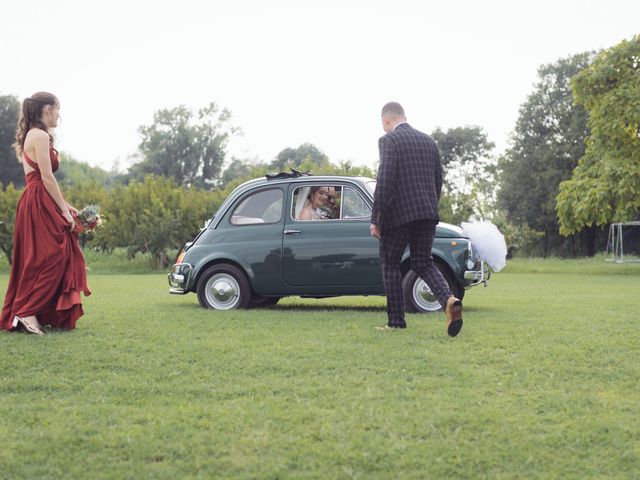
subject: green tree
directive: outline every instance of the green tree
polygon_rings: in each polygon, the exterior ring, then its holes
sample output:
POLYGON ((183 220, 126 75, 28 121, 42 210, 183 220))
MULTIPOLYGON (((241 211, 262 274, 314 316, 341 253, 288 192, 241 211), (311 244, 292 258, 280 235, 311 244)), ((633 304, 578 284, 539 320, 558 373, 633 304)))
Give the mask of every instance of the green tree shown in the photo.
POLYGON ((22 166, 16 157, 15 150, 11 147, 15 140, 15 134, 20 108, 19 100, 14 96, 10 95, 0 96, 0 183, 6 187, 10 182, 17 186, 24 186, 24 172, 22 166))
POLYGON ((468 191, 473 182, 479 166, 491 162, 491 154, 496 145, 489 141, 486 133, 478 126, 453 127, 445 132, 438 127, 431 135, 437 143, 441 157, 441 161, 445 175, 443 181, 444 186, 450 193, 468 191))
POLYGON ((60 165, 59 169, 56 173, 56 177, 60 186, 63 188, 65 193, 67 188, 71 186, 79 185, 96 182, 107 187, 113 185, 115 181, 112 174, 99 167, 90 165, 84 162, 78 160, 69 154, 60 151, 60 165))
POLYGON ((256 167, 266 167, 266 165, 258 163, 254 164, 248 161, 234 158, 224 171, 223 171, 220 182, 219 187, 223 189, 233 181, 237 179, 242 179, 247 178, 256 167))
MULTIPOLYGON (((559 60, 554 63, 541 66, 538 71, 539 79, 534 89, 520 109, 520 113, 512 138, 512 146, 499 161, 500 175, 499 205, 504 209, 508 222, 540 233, 540 249, 531 253, 544 255, 582 253, 585 242, 581 242, 578 236, 568 241, 559 235, 559 226, 555 210, 558 187, 561 181, 568 179, 584 152, 584 142, 588 135, 587 114, 583 108, 574 104, 570 83, 571 78, 587 67, 593 57, 593 53, 587 52, 559 60)), ((595 239, 595 231, 585 232, 586 244, 586 253, 592 253, 595 239)))
POLYGON ((138 253, 150 253, 155 267, 163 268, 168 265, 170 251, 178 248, 185 242, 193 238, 203 225, 205 220, 211 217, 223 200, 218 191, 210 192, 203 190, 176 185, 172 179, 149 175, 141 182, 134 181, 127 185, 120 185, 115 187, 105 201, 102 211, 106 221, 94 240, 95 244, 105 250, 111 250, 117 247, 126 247, 132 257, 138 253))
POLYGON ((314 145, 310 143, 305 143, 295 148, 284 148, 269 165, 269 168, 280 171, 285 171, 290 167, 299 168, 304 162, 311 163, 321 168, 329 165, 329 160, 326 154, 319 149, 314 145))
POLYGON ((572 86, 576 101, 589 113, 589 125, 591 132, 588 138, 586 150, 570 179, 561 184, 557 200, 557 211, 560 222, 560 232, 565 235, 576 232, 586 227, 601 226, 611 222, 634 220, 640 216, 640 34, 628 41, 624 39, 620 44, 599 53, 591 65, 573 79, 572 86))
POLYGON ((341 161, 337 164, 327 162, 321 166, 317 164, 309 158, 308 159, 296 167, 301 171, 308 171, 314 175, 334 175, 359 176, 375 178, 375 174, 373 170, 366 166, 356 166, 350 161, 341 161))
POLYGON ((480 126, 465 126, 448 129, 446 132, 438 127, 431 135, 437 143, 440 152, 444 175, 443 182, 443 192, 440 203, 441 218, 445 221, 456 224, 469 220, 470 217, 491 218, 494 212, 496 180, 495 162, 492 155, 495 144, 489 140, 487 135, 480 126))
POLYGON ((155 113, 153 125, 140 127, 139 131, 142 137, 142 141, 139 147, 142 157, 142 161, 132 166, 129 171, 132 178, 141 180, 148 174, 159 175, 173 178, 179 185, 192 186, 209 189, 215 187, 225 159, 228 138, 239 131, 231 125, 231 114, 229 110, 219 108, 214 102, 194 113, 185 106, 161 110, 155 113))
POLYGON ((338 162, 338 164, 331 164, 332 170, 331 174, 336 175, 359 176, 364 177, 375 178, 376 174, 370 167, 362 165, 354 165, 352 161, 348 160, 343 160, 338 162))

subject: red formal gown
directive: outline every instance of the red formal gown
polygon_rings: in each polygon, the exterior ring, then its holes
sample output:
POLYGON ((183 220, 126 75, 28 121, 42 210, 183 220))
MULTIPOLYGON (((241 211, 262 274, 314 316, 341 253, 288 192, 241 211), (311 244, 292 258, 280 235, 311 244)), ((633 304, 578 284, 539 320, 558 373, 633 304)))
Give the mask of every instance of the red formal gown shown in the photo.
MULTIPOLYGON (((26 175, 26 187, 18 203, 16 214, 12 268, 9 282, 0 319, 0 328, 11 330, 14 316, 25 317, 35 315, 41 324, 67 329, 75 329, 76 322, 83 314, 80 292, 87 296, 91 293, 87 285, 85 263, 76 234, 71 232, 68 224, 57 205, 44 186, 38 166, 23 153, 24 160, 36 170, 26 175)), ((56 151, 51 147, 50 156, 52 171, 56 171, 59 165, 56 151)))

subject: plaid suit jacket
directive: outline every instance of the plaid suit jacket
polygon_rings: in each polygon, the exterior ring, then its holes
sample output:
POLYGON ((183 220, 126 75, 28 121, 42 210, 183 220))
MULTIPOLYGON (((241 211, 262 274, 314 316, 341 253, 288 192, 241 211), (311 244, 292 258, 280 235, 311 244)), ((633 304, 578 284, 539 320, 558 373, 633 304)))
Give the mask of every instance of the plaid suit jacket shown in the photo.
POLYGON ((374 198, 374 204, 371 222, 379 226, 382 231, 418 220, 439 220, 439 211, 438 207, 442 186, 442 169, 439 152, 436 142, 428 135, 413 128, 408 123, 403 123, 379 139, 380 161, 374 198))

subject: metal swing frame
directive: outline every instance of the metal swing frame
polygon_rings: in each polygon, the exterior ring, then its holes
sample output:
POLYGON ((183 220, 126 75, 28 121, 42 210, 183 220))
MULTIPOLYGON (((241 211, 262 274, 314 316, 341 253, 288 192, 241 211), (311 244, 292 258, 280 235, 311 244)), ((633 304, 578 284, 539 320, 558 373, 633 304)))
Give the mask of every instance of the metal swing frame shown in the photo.
POLYGON ((607 261, 615 261, 616 263, 631 262, 640 262, 640 258, 630 257, 625 260, 624 254, 623 227, 640 227, 640 221, 628 222, 612 223, 610 226, 607 243, 605 255, 608 256, 607 261))

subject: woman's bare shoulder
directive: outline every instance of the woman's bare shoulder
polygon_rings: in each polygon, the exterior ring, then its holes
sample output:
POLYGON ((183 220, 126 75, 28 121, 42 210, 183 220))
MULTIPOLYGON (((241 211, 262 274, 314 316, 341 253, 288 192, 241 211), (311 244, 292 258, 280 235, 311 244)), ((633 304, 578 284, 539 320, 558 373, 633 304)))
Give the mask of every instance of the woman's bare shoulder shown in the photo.
POLYGON ((38 144, 44 142, 49 143, 49 137, 48 133, 38 128, 33 128, 28 131, 25 137, 25 146, 30 143, 38 144))
POLYGON ((49 138, 49 134, 43 130, 39 128, 31 128, 27 133, 26 138, 30 137, 35 139, 38 138, 43 138, 48 140, 49 138))

